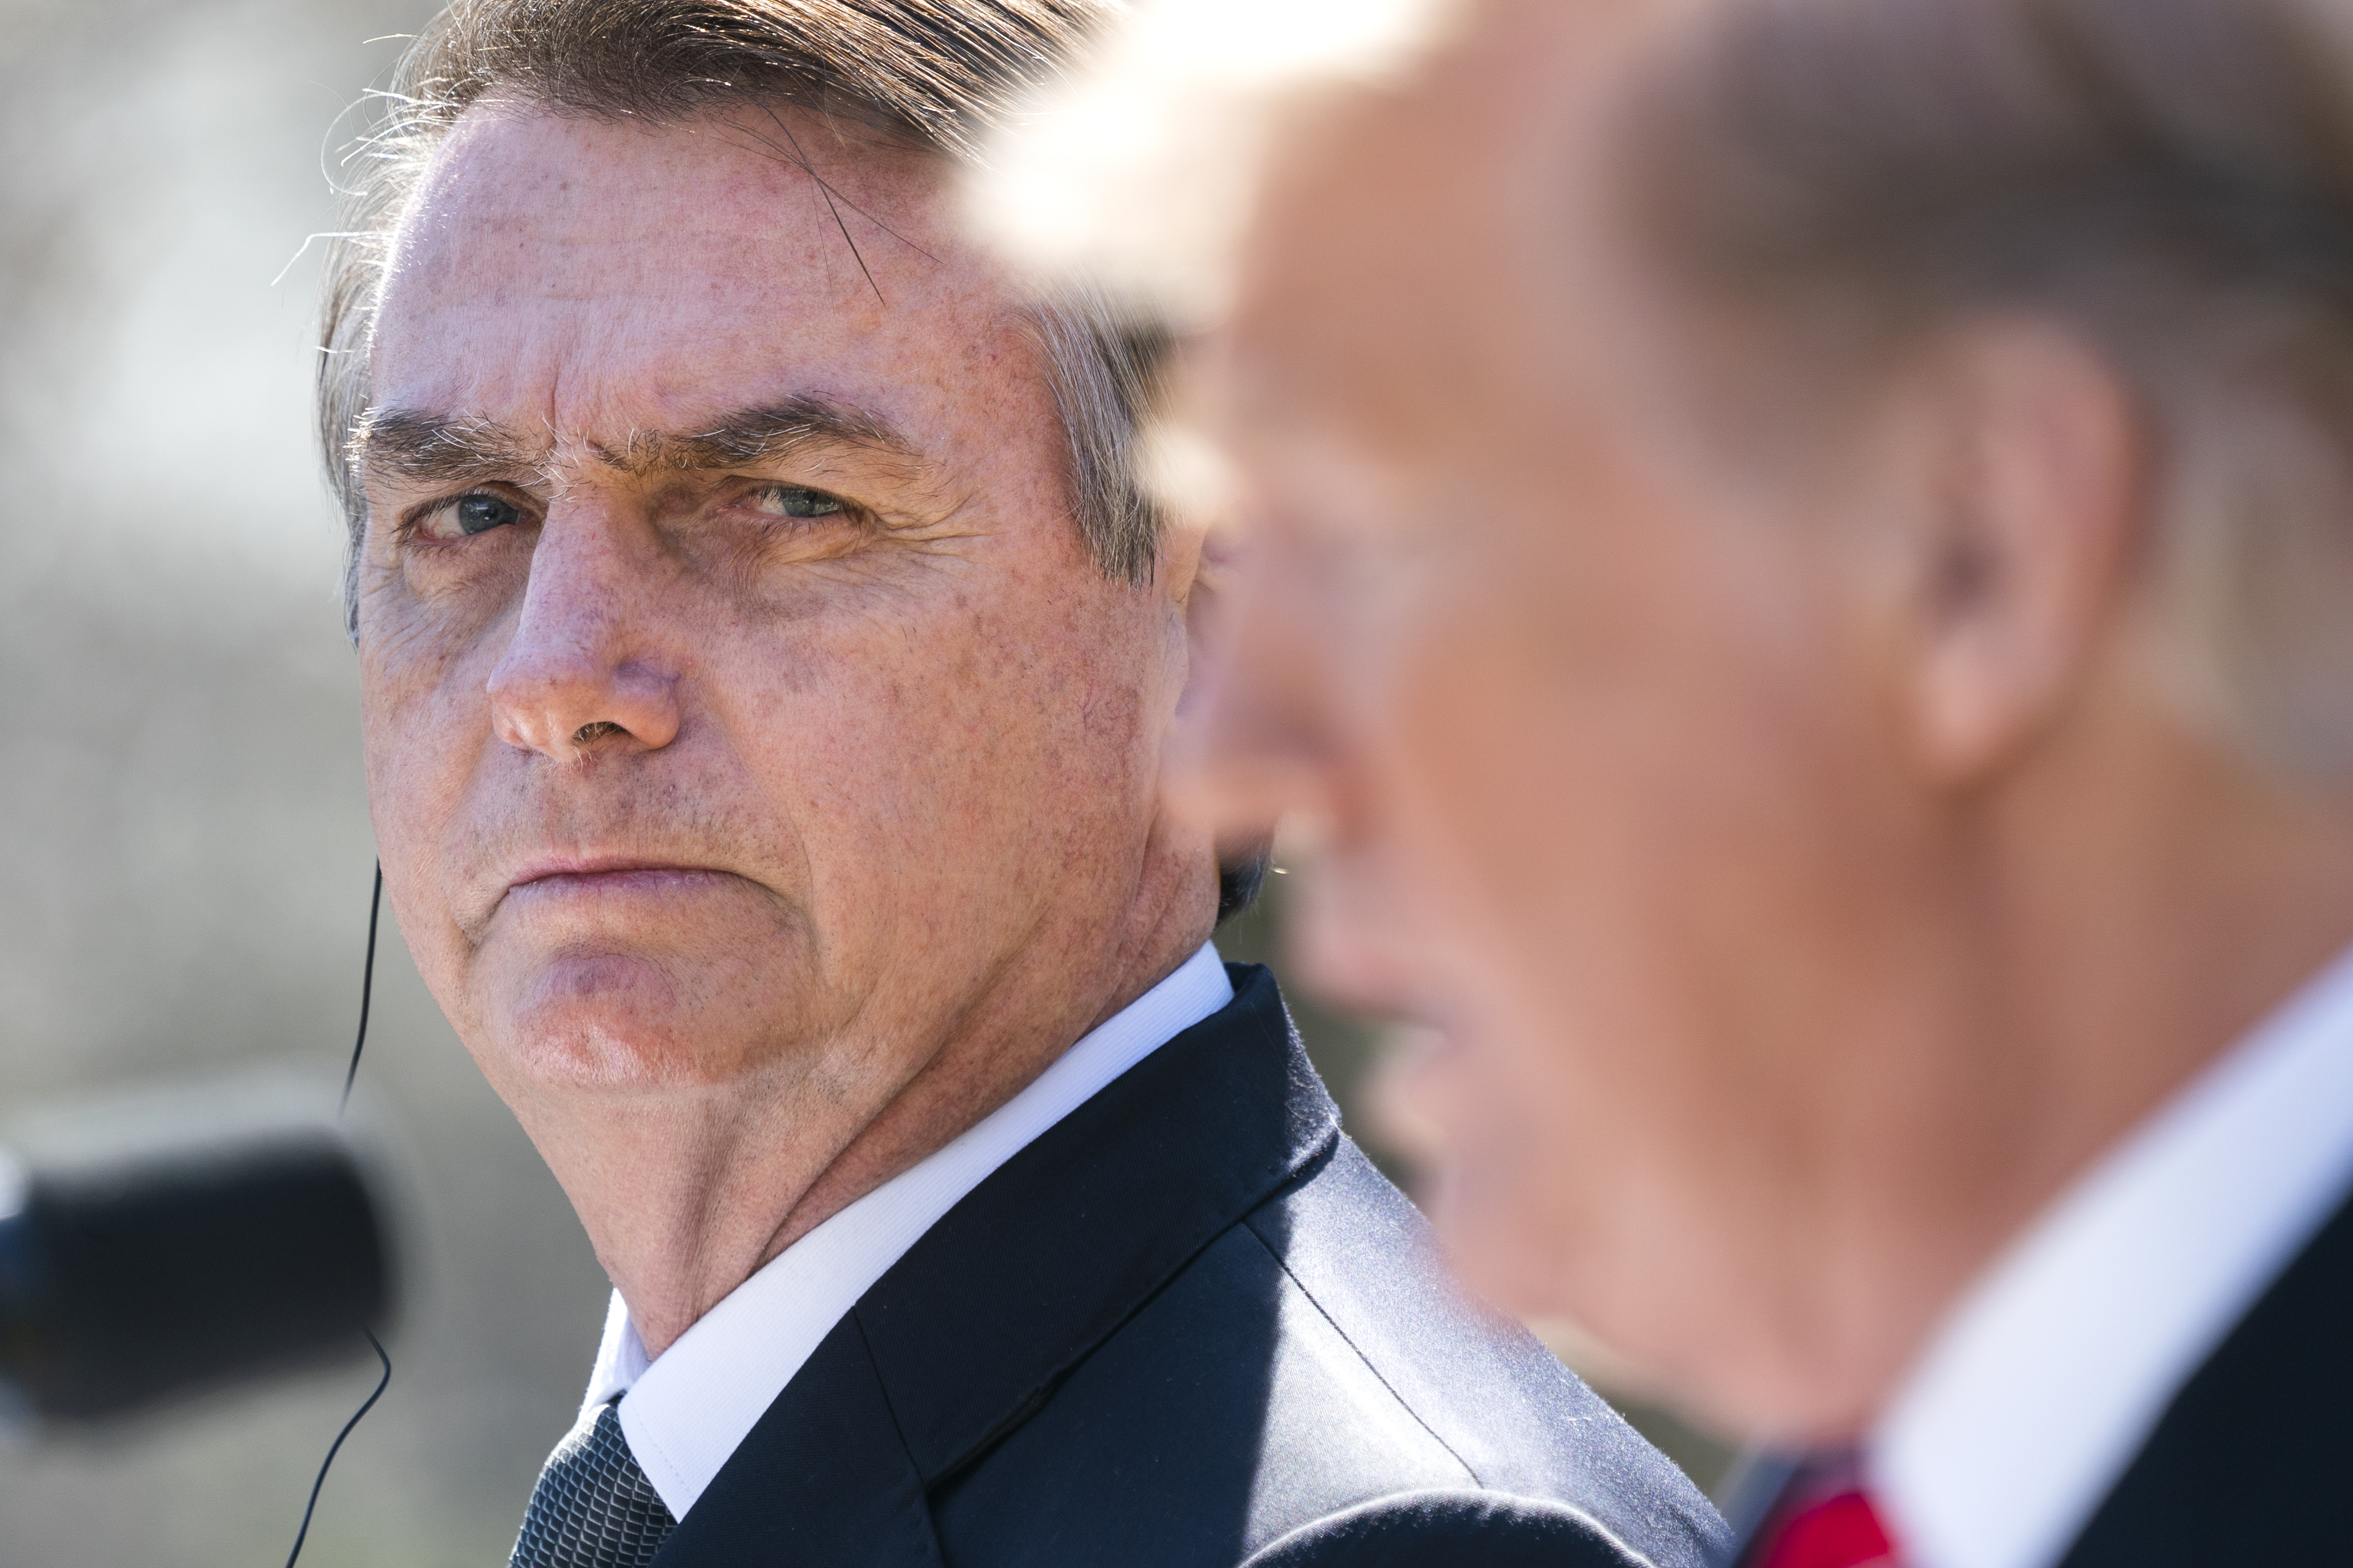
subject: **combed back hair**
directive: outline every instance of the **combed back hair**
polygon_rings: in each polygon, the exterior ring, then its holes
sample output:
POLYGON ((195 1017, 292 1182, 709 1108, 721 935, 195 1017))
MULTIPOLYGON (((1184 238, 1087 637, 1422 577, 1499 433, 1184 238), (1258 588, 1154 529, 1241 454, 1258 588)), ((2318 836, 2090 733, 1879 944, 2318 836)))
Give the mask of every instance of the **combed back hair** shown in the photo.
MULTIPOLYGON (((325 465, 348 527, 344 590, 346 626, 356 637, 356 565, 367 510, 353 446, 370 412, 369 345, 395 225, 435 152, 468 108, 491 98, 533 103, 556 113, 671 125, 747 107, 794 110, 858 125, 890 142, 955 162, 975 159, 981 139, 1018 110, 1038 81, 1064 66, 1113 12, 1116 0, 454 0, 408 47, 378 102, 383 113, 357 145, 343 232, 332 241, 325 269, 317 405, 325 465)), ((1032 310, 1033 330, 1066 431, 1072 517, 1099 568, 1117 581, 1148 581, 1158 552, 1157 515, 1132 477, 1134 431, 1148 405, 1166 343, 1080 285, 1043 293, 1032 310)), ((778 155, 797 156, 788 137, 778 155)))
POLYGON ((2353 0, 1725 0, 1699 14, 1639 79, 1619 148, 1638 227, 1671 273, 1740 307, 1801 351, 1780 366, 1792 385, 1831 363, 1866 373, 1935 331, 1999 315, 2041 320, 2073 333, 2103 358, 2134 400, 2157 450, 2147 564, 2162 622, 2160 658, 2194 715, 2260 761, 2327 789, 2353 784, 2353 0))

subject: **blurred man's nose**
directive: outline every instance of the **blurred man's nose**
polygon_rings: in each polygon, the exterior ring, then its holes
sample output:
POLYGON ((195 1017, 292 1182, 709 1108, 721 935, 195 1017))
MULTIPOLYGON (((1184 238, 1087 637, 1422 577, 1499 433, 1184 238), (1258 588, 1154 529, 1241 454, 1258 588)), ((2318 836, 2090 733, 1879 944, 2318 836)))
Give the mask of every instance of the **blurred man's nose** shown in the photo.
POLYGON ((1276 549, 1253 551, 1235 595, 1236 604, 1208 658, 1202 710, 1187 744, 1180 743, 1173 755, 1166 785, 1170 803, 1186 815, 1212 826, 1221 844, 1262 839, 1287 813, 1328 817, 1339 808, 1344 787, 1340 773, 1342 716, 1331 671, 1337 654, 1307 597, 1315 590, 1276 549))
POLYGON ((626 515, 602 503, 559 505, 542 525, 512 639, 491 675, 488 687, 496 733, 506 744, 566 761, 610 746, 658 749, 670 743, 680 731, 678 628, 665 624, 658 594, 669 576, 653 557, 658 547, 626 515))

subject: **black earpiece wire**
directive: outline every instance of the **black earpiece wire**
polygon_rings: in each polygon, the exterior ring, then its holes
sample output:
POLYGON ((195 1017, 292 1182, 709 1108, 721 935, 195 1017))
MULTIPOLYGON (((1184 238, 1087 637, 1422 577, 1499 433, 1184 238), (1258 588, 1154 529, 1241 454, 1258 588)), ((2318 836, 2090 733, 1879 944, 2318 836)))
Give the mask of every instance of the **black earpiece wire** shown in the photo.
MULTIPOLYGON (((363 1331, 382 1363, 382 1374, 373 1392, 348 1420, 331 1445, 318 1470, 293 1546, 287 1560, 287 1568, 294 1568, 304 1544, 327 1474, 344 1441, 386 1391, 393 1371, 387 1352, 373 1331, 363 1331)), ((338 1116, 346 1111, 365 1042, 372 999, 372 986, 383 890, 383 874, 380 860, 375 866, 369 919, 358 1028, 339 1106, 338 1116)))
POLYGON ((347 1110, 366 1038, 372 999, 373 975, 377 942, 383 889, 383 875, 380 860, 375 864, 364 965, 363 989, 356 1037, 339 1104, 339 1117, 347 1110))

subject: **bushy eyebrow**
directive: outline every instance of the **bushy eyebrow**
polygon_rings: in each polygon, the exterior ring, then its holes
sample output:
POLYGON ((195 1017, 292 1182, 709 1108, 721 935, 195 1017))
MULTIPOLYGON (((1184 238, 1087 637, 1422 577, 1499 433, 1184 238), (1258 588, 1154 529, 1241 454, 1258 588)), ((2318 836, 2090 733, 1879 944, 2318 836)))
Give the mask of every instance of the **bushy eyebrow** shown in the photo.
POLYGON ((542 467, 553 445, 543 437, 532 441, 488 420, 453 418, 413 411, 375 409, 363 418, 349 446, 354 466, 372 473, 420 484, 463 484, 513 478, 542 467))
MULTIPOLYGON (((833 447, 891 459, 912 479, 925 467, 921 452, 898 426, 880 416, 829 398, 804 395, 776 404, 736 410, 702 429, 689 432, 632 431, 619 447, 593 442, 589 448, 602 464, 632 476, 752 467, 814 448, 833 447)), ((527 435, 488 420, 398 409, 377 409, 366 416, 352 443, 354 458, 368 472, 417 485, 459 485, 517 478, 544 469, 554 452, 554 440, 544 430, 527 435)))
POLYGON ((618 455, 598 448, 603 460, 635 473, 732 468, 761 463, 822 445, 846 447, 920 468, 923 459, 917 447, 895 424, 872 413, 825 398, 802 395, 776 405, 737 411, 705 430, 685 435, 649 432, 633 434, 628 448, 618 455))

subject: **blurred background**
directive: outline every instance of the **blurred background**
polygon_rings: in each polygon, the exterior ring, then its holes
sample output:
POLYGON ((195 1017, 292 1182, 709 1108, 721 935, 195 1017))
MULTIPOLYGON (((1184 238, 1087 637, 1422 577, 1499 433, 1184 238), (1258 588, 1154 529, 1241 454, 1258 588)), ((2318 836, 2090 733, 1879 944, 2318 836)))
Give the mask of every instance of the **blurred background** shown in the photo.
MULTIPOLYGON (((354 1025, 373 852, 358 763, 355 669, 336 608, 337 531, 309 440, 315 258, 304 237, 335 226, 329 174, 346 133, 335 124, 432 7, 385 0, 0 0, 0 103, 9 153, 0 174, 0 1116, 153 1077, 301 1060, 338 1073, 354 1025)), ((304 1563, 429 1566, 502 1563, 541 1458, 572 1417, 600 1327, 606 1285, 562 1194, 434 1010, 396 936, 387 936, 365 1074, 401 1129, 413 1221, 391 1391, 348 1443, 323 1497, 304 1563)), ((321 1454, 375 1378, 373 1361, 205 1400, 105 1438, 0 1449, 0 1563, 57 1568, 282 1563, 321 1454)))
MULTIPOLYGON (((332 180, 355 103, 432 6, 379 0, 0 0, 0 1117, 143 1079, 288 1062, 337 1072, 352 1043, 373 855, 358 758, 355 671, 334 597, 339 541, 309 437, 317 233, 335 225, 332 180)), ((387 921, 364 1078, 400 1130, 410 1221, 391 1392, 349 1440, 324 1493, 304 1562, 429 1568, 503 1562, 539 1462, 573 1417, 600 1328, 607 1286, 561 1194, 436 1012, 387 921)), ((372 1362, 207 1398, 121 1432, 0 1448, 0 1562, 57 1568, 163 1561, 192 1568, 282 1562, 321 1454, 375 1378, 372 1362)), ((1345 1102, 1375 1047, 1368 1033, 1309 1008, 1301 1021, 1345 1102)), ((1281 920, 1281 878, 1269 905, 1226 934, 1229 957, 1266 957, 1281 920)), ((1636 1411, 1705 1484, 1723 1456, 1636 1411)))

